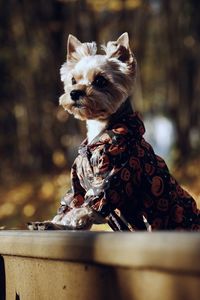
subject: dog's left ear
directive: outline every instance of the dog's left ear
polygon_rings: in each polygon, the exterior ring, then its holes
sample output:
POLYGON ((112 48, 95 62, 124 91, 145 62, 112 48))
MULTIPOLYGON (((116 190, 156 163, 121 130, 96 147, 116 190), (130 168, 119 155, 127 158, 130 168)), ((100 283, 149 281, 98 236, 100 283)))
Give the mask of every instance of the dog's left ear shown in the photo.
POLYGON ((128 65, 132 64, 135 60, 133 53, 131 51, 129 44, 129 37, 127 32, 125 32, 115 41, 108 42, 106 46, 104 47, 103 48, 106 53, 106 56, 109 58, 116 58, 122 62, 128 64, 128 65))
POLYGON ((129 43, 129 37, 127 32, 125 32, 115 41, 111 41, 107 43, 107 44, 103 49, 106 53, 106 57, 107 55, 108 59, 116 58, 115 59, 119 60, 119 62, 125 63, 127 67, 127 71, 130 76, 135 77, 136 74, 137 62, 130 48, 129 43))
POLYGON ((122 46, 126 48, 127 49, 131 48, 129 46, 129 37, 127 32, 126 32, 124 33, 120 36, 116 42, 117 44, 122 46))
POLYGON ((106 47, 104 47, 107 57, 112 58, 116 58, 121 61, 125 63, 131 62, 133 59, 133 55, 130 49, 129 42, 129 37, 127 32, 125 32, 115 41, 108 42, 106 47))

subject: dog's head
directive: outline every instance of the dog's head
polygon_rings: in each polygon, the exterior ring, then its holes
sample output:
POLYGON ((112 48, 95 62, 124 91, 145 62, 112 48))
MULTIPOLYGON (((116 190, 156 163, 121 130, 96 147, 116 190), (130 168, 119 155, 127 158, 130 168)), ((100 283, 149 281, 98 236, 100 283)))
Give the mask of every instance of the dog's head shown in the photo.
POLYGON ((82 43, 75 37, 69 34, 67 49, 67 60, 62 66, 60 71, 61 75, 61 79, 64 83, 64 88, 65 92, 60 98, 60 103, 66 110, 77 118, 83 120, 95 119, 96 120, 106 120, 117 110, 130 94, 135 76, 136 72, 136 61, 129 47, 129 38, 126 32, 119 37, 117 41, 109 41, 106 46, 101 46, 105 54, 101 55, 97 54, 96 42, 86 43, 82 43))

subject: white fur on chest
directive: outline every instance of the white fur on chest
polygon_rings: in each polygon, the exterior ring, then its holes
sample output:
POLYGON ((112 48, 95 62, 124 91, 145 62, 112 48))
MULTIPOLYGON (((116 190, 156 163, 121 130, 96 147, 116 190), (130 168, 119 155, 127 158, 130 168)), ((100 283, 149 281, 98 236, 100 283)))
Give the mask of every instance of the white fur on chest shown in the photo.
POLYGON ((101 122, 97 120, 87 120, 87 133, 88 143, 91 143, 94 138, 106 127, 107 123, 108 122, 101 122))

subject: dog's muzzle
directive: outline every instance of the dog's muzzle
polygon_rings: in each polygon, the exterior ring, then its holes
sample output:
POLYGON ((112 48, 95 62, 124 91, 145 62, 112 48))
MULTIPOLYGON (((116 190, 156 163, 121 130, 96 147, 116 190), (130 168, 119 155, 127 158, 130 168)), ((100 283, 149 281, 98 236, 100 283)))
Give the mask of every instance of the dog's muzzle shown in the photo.
POLYGON ((74 101, 76 101, 80 99, 80 98, 85 96, 87 94, 82 90, 72 90, 70 93, 71 99, 74 101))

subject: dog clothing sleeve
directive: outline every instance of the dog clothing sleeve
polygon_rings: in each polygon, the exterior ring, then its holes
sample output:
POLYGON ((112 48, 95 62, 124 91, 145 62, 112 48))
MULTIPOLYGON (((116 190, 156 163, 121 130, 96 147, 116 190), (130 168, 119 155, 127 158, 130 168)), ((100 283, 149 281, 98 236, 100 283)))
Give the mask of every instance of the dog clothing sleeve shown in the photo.
POLYGON ((80 181, 77 172, 77 161, 79 161, 79 157, 77 157, 72 166, 71 171, 71 188, 64 196, 61 200, 60 206, 58 210, 58 214, 61 214, 66 213, 75 207, 80 207, 84 202, 85 191, 83 187, 80 183, 80 181))

